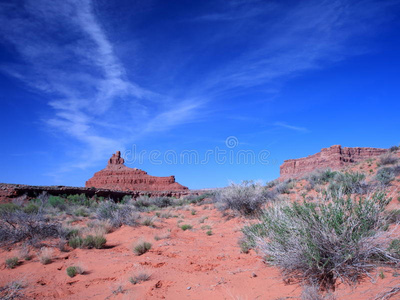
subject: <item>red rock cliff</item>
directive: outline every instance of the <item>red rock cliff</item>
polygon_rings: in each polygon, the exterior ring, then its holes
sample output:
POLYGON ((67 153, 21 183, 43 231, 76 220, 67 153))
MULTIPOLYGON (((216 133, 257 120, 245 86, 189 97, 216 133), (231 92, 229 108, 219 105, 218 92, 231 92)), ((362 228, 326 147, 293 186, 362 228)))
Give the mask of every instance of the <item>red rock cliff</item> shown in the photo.
POLYGON ((347 165, 370 158, 378 156, 386 152, 388 149, 355 147, 355 148, 342 147, 339 145, 335 145, 328 148, 323 148, 319 153, 303 158, 285 160, 283 164, 280 167, 280 179, 297 178, 301 177, 310 172, 316 169, 330 168, 334 170, 340 169, 347 165))
POLYGON ((124 165, 124 160, 121 156, 120 151, 117 151, 109 160, 106 168, 95 173, 93 177, 86 182, 85 186, 106 189, 125 191, 176 191, 187 190, 188 188, 176 182, 174 176, 164 177, 159 177, 148 175, 146 171, 134 168, 130 168, 124 165))

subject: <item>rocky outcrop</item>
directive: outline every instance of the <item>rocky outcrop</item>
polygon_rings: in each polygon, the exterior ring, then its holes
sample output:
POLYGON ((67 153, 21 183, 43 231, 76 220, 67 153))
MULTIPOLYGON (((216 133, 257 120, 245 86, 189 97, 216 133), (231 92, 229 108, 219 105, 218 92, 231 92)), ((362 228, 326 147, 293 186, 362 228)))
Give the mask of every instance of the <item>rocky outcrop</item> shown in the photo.
POLYGON ((283 164, 280 167, 280 179, 285 180, 291 178, 299 178, 312 171, 318 169, 330 168, 334 170, 340 169, 347 165, 361 161, 366 159, 375 157, 387 152, 387 149, 375 148, 367 148, 357 147, 353 148, 343 147, 339 145, 335 145, 328 148, 323 148, 319 153, 303 158, 285 160, 283 164))
POLYGON ((135 168, 130 168, 124 165, 124 160, 121 156, 120 151, 117 151, 117 153, 112 155, 108 162, 108 164, 105 169, 95 173, 93 177, 86 182, 85 186, 90 187, 115 190, 124 191, 183 191, 189 189, 176 182, 174 176, 163 177, 159 177, 148 175, 145 171, 135 168))

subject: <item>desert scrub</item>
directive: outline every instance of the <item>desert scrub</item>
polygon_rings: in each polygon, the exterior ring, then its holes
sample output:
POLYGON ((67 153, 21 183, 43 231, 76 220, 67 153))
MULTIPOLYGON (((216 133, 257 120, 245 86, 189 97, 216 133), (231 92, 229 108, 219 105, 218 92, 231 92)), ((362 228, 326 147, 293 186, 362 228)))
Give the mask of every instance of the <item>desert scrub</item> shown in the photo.
POLYGON ((141 223, 142 225, 150 227, 155 227, 154 220, 156 219, 152 217, 147 217, 143 219, 141 223))
POLYGON ((112 226, 116 228, 125 225, 133 226, 137 225, 137 221, 139 218, 139 214, 135 211, 134 207, 127 204, 118 204, 112 201, 105 201, 100 203, 96 211, 96 218, 103 221, 108 220, 112 226))
POLYGON ((53 249, 45 247, 42 247, 38 255, 40 263, 44 265, 49 264, 52 262, 53 254, 53 249))
POLYGON ((23 207, 23 211, 28 214, 35 214, 39 212, 39 206, 31 202, 29 203, 25 206, 23 207))
POLYGON ((254 240, 261 252, 271 264, 278 266, 286 277, 305 281, 311 283, 318 283, 327 288, 332 288, 338 279, 348 283, 353 283, 368 272, 373 266, 374 261, 399 261, 391 256, 384 246, 388 243, 388 232, 385 232, 386 222, 383 212, 390 200, 384 193, 376 193, 370 197, 353 200, 349 197, 345 199, 332 196, 315 203, 306 202, 300 203, 284 203, 268 208, 261 217, 262 235, 254 234, 254 240))
POLYGON ((385 186, 385 185, 389 185, 395 178, 397 176, 400 174, 400 166, 398 165, 396 166, 395 166, 380 168, 377 173, 375 177, 375 179, 385 186))
POLYGON ((35 242, 39 242, 47 238, 58 238, 61 230, 61 225, 58 221, 53 221, 46 217, 41 213, 33 214, 29 214, 19 210, 15 210, 13 211, 3 211, 0 215, 0 245, 7 245, 25 241, 30 243, 35 242))
POLYGON ((268 201, 275 199, 275 195, 259 182, 248 181, 244 181, 239 184, 231 183, 231 185, 223 189, 218 191, 214 196, 214 200, 216 207, 220 210, 224 211, 229 209, 238 213, 245 216, 254 216, 258 214, 261 210, 262 206, 268 201))
POLYGON ((212 230, 209 230, 205 233, 209 236, 211 236, 213 234, 212 230))
POLYGON ((399 161, 398 157, 389 152, 384 154, 379 157, 379 162, 377 163, 381 166, 393 164, 395 164, 399 161))
POLYGON ((151 249, 152 245, 151 243, 144 241, 140 241, 133 245, 133 252, 138 256, 142 255, 151 249))
POLYGON ((6 259, 5 263, 7 268, 12 269, 14 269, 19 263, 19 258, 17 257, 12 257, 14 258, 10 258, 6 259))
POLYGON ((400 258, 400 239, 396 239, 392 240, 387 250, 395 255, 400 258))
POLYGON ((82 268, 79 266, 71 266, 66 269, 66 271, 68 276, 72 278, 73 277, 74 277, 78 274, 83 274, 84 272, 83 268, 82 268))
POLYGON ((98 249, 102 249, 106 243, 106 239, 103 235, 99 234, 95 235, 87 235, 83 240, 82 247, 90 249, 94 248, 98 249))
POLYGON ((68 245, 74 249, 79 248, 81 248, 83 244, 83 238, 81 236, 77 235, 76 236, 72 236, 68 241, 68 245))
POLYGON ((189 230, 193 228, 191 225, 187 224, 184 224, 179 227, 184 231, 189 230))
POLYGON ((337 172, 331 170, 330 168, 323 170, 316 170, 314 171, 306 178, 309 183, 310 183, 312 188, 316 185, 323 185, 331 181, 335 176, 337 172))
POLYGON ((0 286, 0 299, 6 300, 21 299, 26 299, 21 291, 25 286, 26 285, 24 282, 20 281, 13 281, 4 286, 0 286))
POLYGON ((129 278, 129 282, 135 285, 137 284, 141 284, 139 283, 150 280, 151 276, 152 275, 148 272, 143 270, 144 271, 139 271, 138 273, 133 275, 133 276, 129 278))
POLYGON ((353 173, 353 172, 347 173, 336 172, 335 177, 329 182, 331 182, 328 188, 329 192, 336 197, 340 197, 342 194, 346 195, 350 195, 355 193, 360 194, 364 194, 368 192, 369 188, 368 184, 365 181, 365 174, 357 172, 353 173))

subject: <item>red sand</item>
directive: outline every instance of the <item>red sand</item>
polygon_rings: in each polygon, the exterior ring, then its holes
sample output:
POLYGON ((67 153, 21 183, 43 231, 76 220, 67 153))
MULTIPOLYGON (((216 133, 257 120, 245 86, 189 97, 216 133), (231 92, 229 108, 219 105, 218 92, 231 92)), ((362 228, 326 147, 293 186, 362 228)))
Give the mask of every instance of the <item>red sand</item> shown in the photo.
MULTIPOLYGON (((41 265, 36 256, 30 261, 25 261, 14 269, 6 269, 3 263, 0 278, 0 286, 14 280, 24 280, 27 286, 23 291, 28 299, 243 299, 298 299, 302 289, 299 284, 285 284, 278 269, 265 264, 259 255, 253 251, 247 254, 241 253, 237 241, 241 235, 240 230, 247 221, 236 218, 229 220, 214 209, 202 209, 208 205, 190 207, 198 212, 193 216, 190 210, 172 211, 172 214, 183 216, 184 218, 159 219, 155 222, 156 228, 142 226, 133 228, 125 226, 107 235, 107 249, 78 249, 67 252, 55 252, 55 259, 50 265, 41 265), (152 249, 141 256, 136 256, 132 251, 132 243, 142 239, 153 243, 152 249), (146 270, 152 274, 149 281, 134 285, 127 280, 138 270, 146 270), (81 264, 87 272, 70 279, 66 273, 66 267, 81 264), (172 230, 169 238, 155 241, 153 236, 168 233, 168 229, 172 230), (194 229, 185 231, 178 227, 177 220, 184 220, 178 225, 191 224, 194 229), (207 236, 204 224, 212 228, 213 235, 207 236), (198 222, 204 217, 209 217, 202 223, 198 222), (122 293, 115 292, 120 286, 122 293)), ((369 299, 393 286, 400 284, 400 277, 393 277, 394 270, 384 269, 385 278, 381 279, 377 274, 372 275, 376 282, 372 284, 369 279, 352 289, 341 285, 336 294, 339 299, 369 299)), ((3 249, 0 253, 1 261, 18 254, 17 249, 7 252, 3 249)))

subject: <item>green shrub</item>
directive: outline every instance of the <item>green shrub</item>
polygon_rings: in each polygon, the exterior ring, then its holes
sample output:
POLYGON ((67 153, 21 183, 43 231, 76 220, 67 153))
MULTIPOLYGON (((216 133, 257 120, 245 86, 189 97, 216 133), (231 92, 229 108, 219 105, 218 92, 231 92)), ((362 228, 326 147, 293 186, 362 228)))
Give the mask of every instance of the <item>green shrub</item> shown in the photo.
POLYGON ((74 215, 80 217, 78 216, 84 217, 88 217, 89 215, 88 211, 85 208, 81 207, 79 208, 74 211, 74 215))
POLYGON ((48 204, 53 207, 61 210, 65 210, 66 208, 66 206, 65 199, 64 199, 59 196, 49 196, 48 200, 48 204))
POLYGON ((388 185, 394 180, 396 176, 400 174, 400 166, 390 166, 392 167, 388 167, 380 168, 377 173, 375 179, 379 181, 380 183, 384 185, 388 185))
POLYGON ((328 288, 332 288, 338 278, 346 282, 354 282, 371 269, 373 260, 393 260, 392 256, 385 250, 382 238, 385 234, 384 229, 386 222, 383 212, 390 200, 382 193, 377 193, 368 198, 356 200, 332 197, 316 203, 305 202, 301 203, 287 203, 268 208, 261 217, 262 235, 254 234, 254 238, 260 250, 271 263, 280 267, 285 276, 314 283, 318 283, 328 288))
POLYGON ((192 226, 188 224, 184 224, 179 227, 184 231, 192 229, 192 226))
POLYGON ((379 165, 388 165, 397 163, 399 161, 398 157, 390 153, 386 153, 386 154, 381 155, 379 159, 379 165))
POLYGON ((209 230, 205 233, 209 236, 211 236, 213 234, 211 230, 209 230))
POLYGON ((6 267, 10 269, 12 269, 16 267, 19 263, 19 259, 18 257, 14 257, 12 258, 6 259, 5 264, 6 262, 6 267))
POLYGON ((74 277, 78 274, 83 274, 84 272, 84 271, 81 267, 77 266, 69 266, 71 267, 67 267, 66 271, 68 276, 72 278, 73 277, 74 277))
POLYGON ((0 204, 0 215, 5 214, 3 213, 8 213, 16 211, 21 209, 22 208, 18 205, 13 203, 2 203, 4 204, 0 204))
POLYGON ((260 183, 256 183, 252 181, 244 181, 240 184, 232 183, 230 186, 220 190, 215 194, 214 198, 217 208, 221 210, 225 210, 229 209, 239 213, 245 216, 255 216, 260 212, 263 205, 268 201, 275 199, 275 192, 270 191, 264 186, 260 183))
POLYGON ((138 243, 134 245, 133 250, 136 255, 139 256, 145 253, 151 249, 152 245, 151 243, 143 241, 144 242, 138 242, 138 243))
POLYGON ((331 181, 335 176, 337 172, 331 170, 331 169, 328 169, 324 170, 318 170, 314 171, 309 175, 307 179, 312 186, 313 187, 318 184, 320 184, 322 185, 327 183, 331 181))
POLYGON ((148 217, 144 219, 141 223, 142 225, 151 227, 155 227, 154 220, 154 218, 150 218, 148 217))
POLYGON ((39 210, 39 206, 35 204, 30 202, 30 203, 27 204, 23 209, 24 212, 29 214, 33 214, 38 213, 39 210))
POLYGON ((395 152, 399 150, 400 149, 399 146, 395 146, 397 145, 390 147, 389 150, 391 152, 395 152))
POLYGON ((341 194, 348 195, 355 194, 353 193, 363 194, 367 193, 369 188, 368 184, 364 180, 366 175, 358 172, 354 173, 347 173, 336 172, 336 173, 330 184, 328 188, 329 192, 337 197, 341 197, 341 194))
POLYGON ((76 267, 72 266, 71 266, 67 268, 66 271, 68 276, 71 277, 71 278, 76 276, 77 274, 77 272, 76 267))
POLYGON ((81 248, 84 242, 82 238, 83 237, 77 236, 72 236, 68 241, 68 245, 73 248, 75 249, 77 248, 81 248))
POLYGON ((391 253, 392 253, 398 257, 400 257, 400 239, 396 239, 392 240, 387 250, 391 253))
POLYGON ((129 278, 130 283, 134 284, 135 285, 140 283, 146 281, 150 280, 151 276, 152 275, 144 271, 141 272, 129 278))

